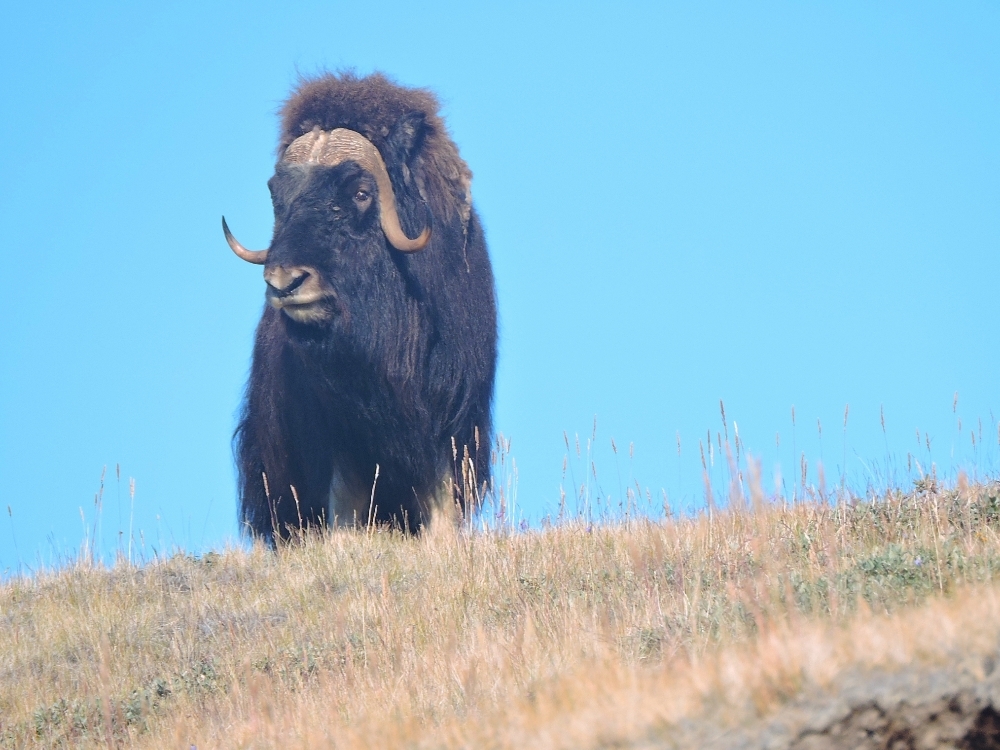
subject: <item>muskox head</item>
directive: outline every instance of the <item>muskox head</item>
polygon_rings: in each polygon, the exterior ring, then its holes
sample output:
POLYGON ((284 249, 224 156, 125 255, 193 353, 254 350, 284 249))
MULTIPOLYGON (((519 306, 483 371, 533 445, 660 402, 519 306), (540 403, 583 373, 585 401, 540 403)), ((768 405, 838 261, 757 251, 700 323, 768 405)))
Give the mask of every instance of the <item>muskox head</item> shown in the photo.
MULTIPOLYGON (((402 253, 423 250, 431 236, 429 218, 419 235, 411 239, 402 228, 394 186, 382 155, 372 142, 359 133, 342 127, 326 131, 316 128, 292 141, 285 150, 269 183, 275 216, 274 236, 268 250, 250 251, 235 239, 223 217, 223 230, 229 246, 243 260, 265 266, 266 295, 269 304, 300 324, 321 324, 347 312, 338 294, 338 280, 354 279, 373 258, 365 256, 379 252, 385 242, 402 253)), ((397 143, 413 132, 411 127, 401 127, 402 136, 389 142, 406 152, 406 144, 397 143)))

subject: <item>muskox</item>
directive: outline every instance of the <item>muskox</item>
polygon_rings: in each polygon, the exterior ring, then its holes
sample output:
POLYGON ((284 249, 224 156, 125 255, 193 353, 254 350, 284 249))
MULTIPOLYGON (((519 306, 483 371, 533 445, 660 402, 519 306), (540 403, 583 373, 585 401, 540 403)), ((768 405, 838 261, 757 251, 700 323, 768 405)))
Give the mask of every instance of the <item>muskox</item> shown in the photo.
POLYGON ((490 467, 491 409, 497 352, 497 330, 494 282, 483 229, 471 198, 471 174, 438 113, 437 98, 427 90, 400 87, 382 75, 328 74, 302 81, 283 106, 277 165, 268 183, 274 210, 274 234, 267 250, 247 251, 222 224, 229 245, 241 259, 264 266, 266 305, 257 329, 249 378, 234 443, 239 475, 240 516, 247 531, 273 544, 295 529, 333 524, 390 524, 407 531, 418 531, 442 503, 468 508, 487 482, 490 467))

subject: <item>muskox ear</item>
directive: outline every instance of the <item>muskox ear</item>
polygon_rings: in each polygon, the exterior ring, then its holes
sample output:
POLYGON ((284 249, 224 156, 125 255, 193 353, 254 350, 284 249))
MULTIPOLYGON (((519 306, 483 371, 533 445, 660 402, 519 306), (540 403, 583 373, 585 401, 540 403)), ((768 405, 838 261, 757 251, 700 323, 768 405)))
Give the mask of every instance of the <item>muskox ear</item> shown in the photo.
POLYGON ((390 153, 388 161, 393 164, 408 168, 403 170, 405 174, 413 164, 413 160, 420 152, 429 129, 424 113, 418 111, 406 114, 397 122, 387 139, 388 149, 390 153))

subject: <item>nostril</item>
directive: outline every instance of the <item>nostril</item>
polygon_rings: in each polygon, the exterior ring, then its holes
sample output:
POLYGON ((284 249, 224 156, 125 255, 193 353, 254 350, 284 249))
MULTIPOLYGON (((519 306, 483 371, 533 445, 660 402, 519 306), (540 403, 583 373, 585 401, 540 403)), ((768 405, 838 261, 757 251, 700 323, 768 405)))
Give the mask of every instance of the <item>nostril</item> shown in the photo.
POLYGON ((303 272, 302 274, 292 279, 291 283, 282 290, 283 294, 289 294, 294 291, 303 284, 310 274, 307 272, 303 272))
POLYGON ((289 271, 279 267, 266 270, 264 276, 265 282, 276 296, 283 297, 291 294, 303 284, 310 276, 309 272, 297 269, 294 271, 289 271))

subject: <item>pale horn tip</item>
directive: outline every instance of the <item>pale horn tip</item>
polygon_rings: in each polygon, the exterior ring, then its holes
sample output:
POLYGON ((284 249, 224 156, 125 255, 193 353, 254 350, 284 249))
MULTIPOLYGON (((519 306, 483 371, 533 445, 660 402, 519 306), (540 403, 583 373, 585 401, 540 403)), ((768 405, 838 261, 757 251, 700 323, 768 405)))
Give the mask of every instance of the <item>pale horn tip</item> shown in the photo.
POLYGON ((252 251, 247 249, 235 239, 228 226, 224 216, 222 218, 222 226, 227 243, 235 254, 242 259, 253 264, 263 265, 266 261, 268 250, 252 251))

